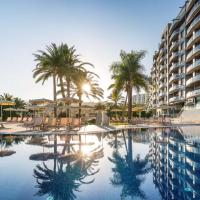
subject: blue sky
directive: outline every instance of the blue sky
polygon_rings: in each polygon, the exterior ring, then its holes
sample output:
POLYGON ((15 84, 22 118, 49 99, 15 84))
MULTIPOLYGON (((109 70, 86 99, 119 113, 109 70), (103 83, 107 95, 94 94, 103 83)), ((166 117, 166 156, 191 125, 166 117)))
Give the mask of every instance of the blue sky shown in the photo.
MULTIPOLYGON (((43 86, 40 84, 35 84, 32 78, 32 71, 35 66, 33 53, 40 49, 44 50, 45 46, 53 42, 58 44, 62 42, 75 46, 83 61, 87 61, 95 64, 95 71, 101 76, 100 85, 106 90, 110 82, 109 64, 119 59, 119 53, 121 49, 128 51, 145 49, 148 53, 143 61, 147 74, 149 73, 152 63, 152 57, 155 50, 157 49, 161 34, 166 24, 178 14, 180 6, 184 5, 184 0, 58 0, 8 0, 1 1, 0 12, 0 31, 1 29, 0 40, 1 49, 0 58, 0 71, 1 75, 0 82, 0 94, 6 92, 22 98, 26 100, 40 97, 52 98, 52 85, 50 80, 43 86)), ((106 92, 104 97, 108 96, 108 92, 106 92)))

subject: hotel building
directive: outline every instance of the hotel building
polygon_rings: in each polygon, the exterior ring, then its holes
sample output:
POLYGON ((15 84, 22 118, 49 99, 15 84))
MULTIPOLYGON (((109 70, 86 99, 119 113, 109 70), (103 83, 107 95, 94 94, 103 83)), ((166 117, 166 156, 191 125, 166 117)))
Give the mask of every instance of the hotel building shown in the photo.
POLYGON ((161 36, 161 40, 159 46, 158 51, 156 51, 153 57, 153 65, 151 71, 152 82, 151 101, 151 107, 155 110, 157 115, 177 113, 185 106, 190 107, 197 108, 200 104, 200 0, 188 0, 182 7, 177 17, 173 19, 172 23, 167 24, 161 36))

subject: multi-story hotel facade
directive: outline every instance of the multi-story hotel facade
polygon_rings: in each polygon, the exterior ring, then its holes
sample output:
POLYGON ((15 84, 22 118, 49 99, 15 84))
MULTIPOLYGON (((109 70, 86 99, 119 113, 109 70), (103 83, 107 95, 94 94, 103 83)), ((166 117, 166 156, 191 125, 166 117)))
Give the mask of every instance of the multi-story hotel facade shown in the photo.
POLYGON ((197 108, 200 104, 200 0, 189 0, 182 6, 178 15, 172 22, 167 24, 162 34, 161 39, 159 46, 158 51, 155 52, 153 59, 153 65, 151 71, 152 84, 151 99, 151 105, 158 115, 165 114, 172 114, 181 110, 184 106, 197 108))

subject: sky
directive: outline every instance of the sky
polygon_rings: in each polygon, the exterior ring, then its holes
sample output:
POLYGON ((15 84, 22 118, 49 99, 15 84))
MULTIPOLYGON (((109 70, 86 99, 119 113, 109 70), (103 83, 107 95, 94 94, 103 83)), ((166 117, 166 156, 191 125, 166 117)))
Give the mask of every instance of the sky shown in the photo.
POLYGON ((92 63, 95 67, 94 71, 100 76, 99 82, 101 87, 105 90, 105 98, 110 94, 107 89, 111 82, 109 68, 113 61, 118 61, 120 50, 130 51, 131 50, 146 50, 147 54, 142 62, 146 69, 145 73, 149 74, 152 63, 152 58, 155 50, 157 50, 161 34, 167 23, 176 17, 180 9, 179 7, 184 4, 185 0, 27 0, 2 0, 0 9, 0 94, 8 93, 26 100, 38 98, 48 98, 52 99, 52 80, 50 79, 42 86, 40 82, 36 84, 32 76, 32 71, 36 65, 33 54, 40 50, 45 50, 45 46, 53 42, 59 45, 61 42, 66 43, 70 46, 74 45, 82 60, 92 63))

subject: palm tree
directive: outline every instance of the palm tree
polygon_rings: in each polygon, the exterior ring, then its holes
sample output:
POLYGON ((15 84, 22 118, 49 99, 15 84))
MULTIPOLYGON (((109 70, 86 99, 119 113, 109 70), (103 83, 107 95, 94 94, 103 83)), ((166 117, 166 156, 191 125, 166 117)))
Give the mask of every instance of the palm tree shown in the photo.
POLYGON ((16 97, 15 99, 14 97, 15 107, 18 108, 25 108, 26 104, 26 102, 20 98, 16 97))
POLYGON ((0 95, 0 100, 3 101, 13 101, 13 97, 14 98, 11 94, 5 93, 2 95, 0 95))
POLYGON ((94 78, 99 76, 96 75, 96 74, 86 70, 78 70, 77 73, 77 75, 74 81, 74 87, 75 85, 73 96, 77 95, 77 96, 79 99, 79 119, 81 116, 81 111, 82 101, 82 97, 84 96, 89 99, 92 97, 94 99, 101 100, 99 99, 103 98, 103 89, 101 88, 100 87, 98 83, 94 78), (88 84, 90 87, 89 91, 84 90, 84 87, 82 87, 86 84, 88 84))
POLYGON ((131 122, 132 114, 132 92, 134 88, 138 90, 141 88, 143 88, 147 89, 146 78, 145 74, 142 72, 144 72, 144 68, 141 62, 145 55, 145 51, 132 51, 129 53, 124 52, 126 51, 121 51, 120 54, 121 61, 119 62, 115 62, 111 65, 110 70, 112 73, 112 77, 111 77, 114 82, 110 87, 111 89, 112 87, 114 91, 121 92, 119 91, 124 91, 127 93, 128 101, 128 121, 131 122))
MULTIPOLYGON (((53 98, 56 103, 57 97, 56 99, 57 94, 56 89, 56 77, 59 72, 58 68, 61 67, 62 67, 63 61, 62 57, 63 58, 60 54, 59 47, 54 43, 50 44, 52 45, 46 47, 46 51, 39 50, 37 54, 34 54, 35 58, 36 63, 37 61, 36 67, 33 71, 33 78, 36 78, 36 83, 41 82, 42 80, 42 84, 50 78, 52 77, 53 79, 53 98)), ((56 117, 56 107, 54 110, 54 114, 56 117)))

